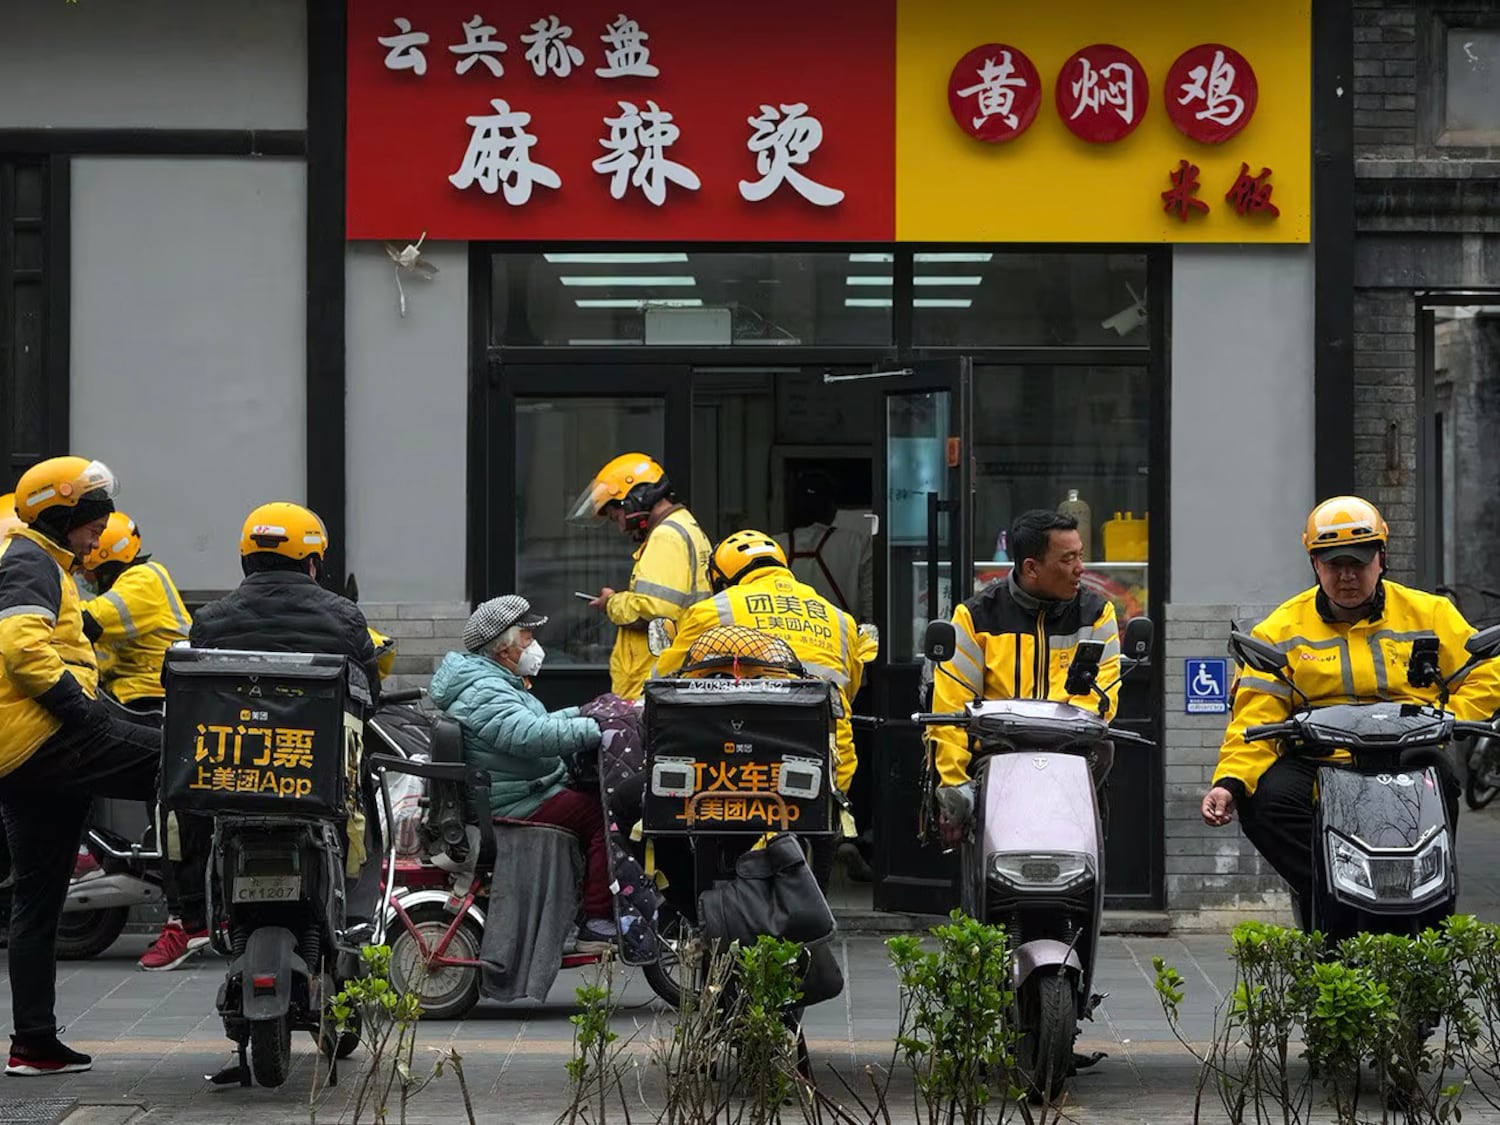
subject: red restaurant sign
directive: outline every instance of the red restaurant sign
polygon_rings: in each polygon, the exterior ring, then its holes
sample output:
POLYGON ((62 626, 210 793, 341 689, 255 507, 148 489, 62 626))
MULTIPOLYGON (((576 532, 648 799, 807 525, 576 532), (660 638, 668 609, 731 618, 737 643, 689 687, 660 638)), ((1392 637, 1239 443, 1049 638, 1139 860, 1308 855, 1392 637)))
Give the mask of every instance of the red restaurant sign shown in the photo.
MULTIPOLYGON (((894 201, 895 0, 821 0, 778 19, 756 6, 688 5, 671 0, 547 0, 551 8, 528 10, 488 0, 349 0, 348 75, 348 237, 460 239, 644 239, 789 240, 885 240, 891 238, 894 201)), ((1032 70, 1033 117, 1041 93, 1032 70)))

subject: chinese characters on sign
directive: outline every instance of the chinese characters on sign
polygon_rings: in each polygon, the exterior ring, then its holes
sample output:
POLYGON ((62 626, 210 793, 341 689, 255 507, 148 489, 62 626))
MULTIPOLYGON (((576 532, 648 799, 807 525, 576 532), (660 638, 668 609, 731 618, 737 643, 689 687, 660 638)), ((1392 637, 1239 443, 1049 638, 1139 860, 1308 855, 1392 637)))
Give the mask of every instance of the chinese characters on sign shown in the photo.
MULTIPOLYGON (((680 139, 683 131, 655 100, 646 99, 644 111, 631 101, 618 100, 619 115, 602 118, 609 135, 597 141, 607 154, 592 161, 592 170, 608 178, 609 196, 620 201, 632 186, 656 208, 666 203, 668 183, 691 192, 702 188, 702 179, 690 166, 668 157, 665 151, 680 139)), ((540 138, 529 130, 534 115, 501 98, 491 98, 492 113, 465 117, 471 135, 459 168, 447 177, 457 190, 476 187, 489 196, 500 192, 507 205, 523 206, 532 199, 534 186, 560 190, 564 184, 556 169, 532 157, 540 138)), ((746 144, 760 178, 738 180, 739 196, 753 204, 767 199, 784 185, 817 207, 833 207, 845 199, 845 190, 822 183, 801 171, 824 141, 823 125, 804 102, 760 106, 760 113, 747 119, 751 132, 746 144)), ((523 57, 537 77, 567 78, 586 64, 583 51, 571 42, 574 30, 555 14, 536 20, 519 40, 528 47, 523 57)), ((649 34, 622 12, 602 35, 604 65, 593 70, 597 78, 658 78, 661 70, 650 61, 649 34)), ((509 50, 506 42, 496 39, 497 29, 478 15, 462 24, 466 42, 448 47, 459 58, 454 71, 463 76, 481 61, 494 79, 506 74, 498 56, 509 50)), ((421 48, 431 43, 429 33, 414 30, 410 19, 396 17, 397 34, 376 37, 387 50, 384 67, 424 77, 428 62, 421 48)), ((1003 116, 1008 115, 1013 97, 1002 88, 1003 116)))
POLYGON ((313 783, 309 774, 313 767, 314 731, 308 729, 247 726, 242 723, 236 726, 197 724, 194 755, 196 778, 188 787, 195 790, 257 793, 295 799, 309 796, 313 783))
MULTIPOLYGON (((1273 186, 1269 182, 1272 170, 1263 166, 1259 176, 1249 176, 1249 165, 1242 163, 1238 177, 1225 196, 1239 216, 1265 214, 1274 217, 1279 217, 1280 211, 1271 201, 1273 186)), ((1186 160, 1180 160, 1178 168, 1168 174, 1173 187, 1161 193, 1165 212, 1175 215, 1185 223, 1192 213, 1208 213, 1210 209, 1207 203, 1195 198, 1199 185, 1198 180, 1199 168, 1186 160)))
MULTIPOLYGON (((694 817, 701 821, 769 823, 778 820, 782 802, 765 799, 765 795, 777 793, 781 762, 698 762, 692 763, 695 771, 694 790, 699 793, 714 793, 718 796, 696 800, 694 817)), ((787 800, 785 804, 788 820, 793 823, 800 819, 802 811, 797 801, 787 800)), ((681 810, 674 817, 685 822, 689 820, 688 808, 692 801, 684 798, 681 810)), ((726 747, 726 753, 737 749, 731 745, 726 747)))
POLYGON ((1027 130, 1035 118, 1041 103, 1041 84, 1037 70, 1029 58, 1017 49, 1003 44, 988 44, 971 50, 955 65, 949 80, 949 106, 955 120, 971 136, 989 143, 1009 141, 1027 130))
POLYGON ((1169 70, 1165 84, 1164 99, 1170 119, 1179 131, 1193 140, 1210 144, 1223 143, 1245 128, 1254 114, 1258 99, 1258 83, 1249 62, 1237 50, 1217 44, 1204 44, 1192 48, 1180 55, 1169 70))
POLYGON ((1123 139, 1136 129, 1145 113, 1149 102, 1149 84, 1143 67, 1133 55, 1119 47, 1107 44, 1098 44, 1078 50, 1064 65, 1057 79, 1055 97, 1057 112, 1068 129, 1083 140, 1095 143, 1110 143, 1123 139))

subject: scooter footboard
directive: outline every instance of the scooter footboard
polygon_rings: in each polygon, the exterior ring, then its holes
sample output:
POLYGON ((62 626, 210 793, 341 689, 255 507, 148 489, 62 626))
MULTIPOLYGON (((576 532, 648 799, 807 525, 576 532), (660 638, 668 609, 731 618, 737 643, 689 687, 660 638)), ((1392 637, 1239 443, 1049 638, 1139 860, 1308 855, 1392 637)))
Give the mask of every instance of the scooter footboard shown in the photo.
POLYGON ((261 927, 250 934, 244 954, 232 962, 229 968, 230 978, 239 973, 241 977, 243 1016, 250 1021, 278 1018, 290 1009, 294 979, 301 977, 305 981, 310 978, 309 968, 298 952, 297 940, 290 930, 280 927, 261 927))

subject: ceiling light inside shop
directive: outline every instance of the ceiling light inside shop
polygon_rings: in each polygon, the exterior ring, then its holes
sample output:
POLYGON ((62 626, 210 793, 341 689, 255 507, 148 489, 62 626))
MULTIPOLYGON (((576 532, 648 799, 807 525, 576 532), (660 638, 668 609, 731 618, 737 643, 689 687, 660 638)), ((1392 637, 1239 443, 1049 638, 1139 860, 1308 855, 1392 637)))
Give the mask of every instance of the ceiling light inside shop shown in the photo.
POLYGON ((589 287, 594 288, 617 287, 692 287, 696 285, 696 280, 693 276, 611 275, 599 275, 595 276, 563 276, 558 279, 564 287, 589 287))
MULTIPOLYGON (((972 299, 963 297, 913 298, 913 308, 972 308, 972 299)), ((887 297, 847 297, 844 301, 845 308, 892 308, 893 300, 887 297)))
POLYGON ((637 264, 682 263, 689 260, 685 253, 651 252, 622 252, 618 253, 596 252, 543 254, 545 261, 552 264, 605 264, 612 265, 637 264))
POLYGON ((982 277, 975 275, 952 276, 946 275, 925 275, 919 274, 914 277, 913 281, 916 286, 928 287, 939 286, 977 286, 982 284, 982 277))
POLYGON ((702 307, 703 303, 701 298, 580 298, 575 300, 577 308, 592 309, 633 309, 637 310, 653 307, 686 308, 702 307))
MULTIPOLYGON (((989 263, 994 257, 993 252, 919 252, 914 255, 914 262, 919 263, 989 263)), ((849 262, 854 263, 866 263, 877 264, 894 262, 894 255, 890 253, 870 252, 857 252, 849 254, 849 262)))
POLYGON ((851 286, 889 286, 893 284, 892 276, 870 275, 851 275, 846 278, 846 283, 851 286))

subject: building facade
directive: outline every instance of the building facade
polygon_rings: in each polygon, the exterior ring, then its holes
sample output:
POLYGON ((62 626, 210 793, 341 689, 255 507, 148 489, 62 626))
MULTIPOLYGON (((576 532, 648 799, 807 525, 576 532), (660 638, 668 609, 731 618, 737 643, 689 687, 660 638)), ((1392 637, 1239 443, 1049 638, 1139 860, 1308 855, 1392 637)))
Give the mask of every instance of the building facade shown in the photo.
MULTIPOLYGON (((1152 669, 1128 690, 1124 718, 1162 746, 1116 765, 1109 859, 1111 903, 1214 926, 1229 912, 1284 910, 1284 896, 1235 832, 1209 833, 1196 817, 1225 719, 1185 675, 1190 661, 1222 658, 1230 617, 1248 622, 1308 581, 1296 534, 1316 495, 1365 483, 1376 417, 1371 383, 1373 336, 1420 320, 1412 301, 1376 317, 1370 162, 1338 158, 1375 87, 1345 79, 1367 11, 1276 3, 1253 12, 1150 4, 1145 15, 1101 2, 1015 16, 1002 27, 974 0, 832 4, 776 23, 712 6, 578 4, 518 20, 441 3, 166 0, 140 8, 19 0, 0 62, 0 218, 6 332, 4 401, 17 406, 0 444, 10 478, 33 459, 72 447, 115 466, 151 549, 200 600, 238 580, 234 543, 245 511, 272 497, 308 502, 330 523, 334 575, 355 584, 372 623, 397 637, 402 682, 429 675, 477 600, 516 588, 552 614, 543 695, 572 702, 601 690, 608 634, 571 593, 624 581, 626 542, 566 524, 566 507, 602 462, 633 447, 658 456, 712 537, 748 525, 783 531, 796 474, 818 469, 837 481, 842 521, 872 537, 881 657, 858 708, 898 717, 914 709, 923 622, 1007 568, 999 533, 1019 511, 1079 499, 1090 508, 1090 583, 1159 629, 1152 669)), ((913 847, 916 742, 898 723, 864 751, 857 801, 876 836, 876 907, 928 911, 944 897, 944 858, 913 847)), ((1400 535, 1415 535, 1415 482, 1381 493, 1400 535)))

